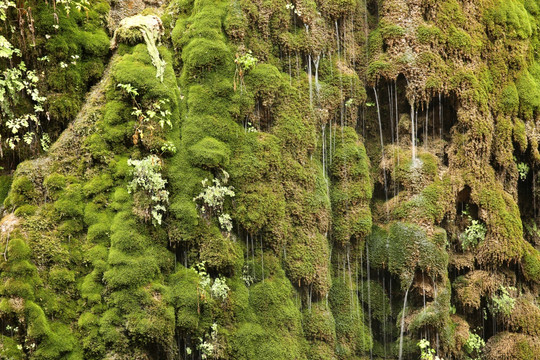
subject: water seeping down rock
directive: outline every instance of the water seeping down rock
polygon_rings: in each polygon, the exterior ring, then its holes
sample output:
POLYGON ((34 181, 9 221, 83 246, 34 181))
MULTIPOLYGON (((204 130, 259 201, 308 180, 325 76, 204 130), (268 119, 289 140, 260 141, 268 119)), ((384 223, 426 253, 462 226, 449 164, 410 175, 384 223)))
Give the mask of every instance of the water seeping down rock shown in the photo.
POLYGON ((3 209, 0 231, 0 359, 400 359, 540 359, 540 226, 538 180, 540 117, 540 2, 533 0, 374 0, 272 0, 70 1, 50 3, 34 0, 0 6, 0 43, 8 44, 0 50, 0 95, 10 94, 10 76, 24 77, 27 70, 35 71, 36 81, 29 80, 45 101, 21 87, 13 101, 0 97, 0 145, 4 169, 0 181, 3 209), (20 120, 40 103, 34 123, 20 120))

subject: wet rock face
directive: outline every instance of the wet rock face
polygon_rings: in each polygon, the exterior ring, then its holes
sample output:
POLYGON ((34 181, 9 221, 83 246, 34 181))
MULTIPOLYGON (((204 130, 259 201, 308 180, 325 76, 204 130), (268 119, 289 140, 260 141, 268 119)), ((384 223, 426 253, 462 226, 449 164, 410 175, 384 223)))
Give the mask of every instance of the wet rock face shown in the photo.
POLYGON ((129 17, 139 14, 146 9, 154 9, 157 11, 168 1, 164 0, 112 0, 111 3, 111 9, 109 13, 108 24, 108 30, 112 33, 116 30, 122 20, 129 17))
MULTIPOLYGON (((212 0, 130 1, 92 3, 86 19, 82 12, 62 17, 58 34, 45 23, 48 54, 62 60, 80 58, 50 79, 56 90, 86 74, 95 59, 108 64, 83 84, 95 84, 74 119, 46 154, 18 165, 11 179, 0 181, 1 192, 7 191, 0 234, 0 321, 0 358, 43 359, 318 359, 348 360, 368 358, 418 359, 422 350, 446 358, 539 359, 540 311, 538 300, 540 286, 538 148, 540 69, 536 56, 540 10, 533 2, 510 1, 404 0, 367 1, 343 0, 212 0), (104 27, 108 5, 111 48, 104 27)), ((51 14, 42 3, 41 20, 51 14)), ((73 87, 84 93, 80 82, 73 87)))

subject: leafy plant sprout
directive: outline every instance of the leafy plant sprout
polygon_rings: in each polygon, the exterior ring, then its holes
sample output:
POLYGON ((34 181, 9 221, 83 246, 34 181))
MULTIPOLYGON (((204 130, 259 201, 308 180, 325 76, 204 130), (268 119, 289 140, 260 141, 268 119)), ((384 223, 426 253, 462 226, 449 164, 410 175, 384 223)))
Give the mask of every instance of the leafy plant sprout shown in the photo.
POLYGON ((243 91, 244 83, 244 75, 255 66, 258 61, 258 59, 252 55, 251 49, 245 53, 241 55, 237 53, 234 61, 236 65, 236 68, 234 77, 234 81, 233 86, 235 91, 237 87, 237 80, 240 86, 240 90, 243 91))
POLYGON ((154 226, 161 225, 163 215, 166 211, 166 204, 168 204, 169 193, 165 187, 167 180, 163 179, 160 172, 162 165, 161 159, 155 155, 151 155, 141 160, 128 159, 128 165, 133 166, 133 169, 131 173, 133 177, 132 181, 128 185, 128 192, 133 193, 138 191, 142 191, 146 197, 150 199, 150 206, 146 209, 142 209, 143 218, 147 219, 151 219, 154 226))
POLYGON ((193 198, 193 201, 199 204, 199 208, 204 218, 209 219, 213 215, 217 216, 221 228, 228 233, 230 233, 232 229, 232 219, 230 215, 223 212, 225 208, 223 208, 226 197, 235 197, 234 187, 226 185, 228 181, 229 175, 226 171, 223 171, 223 179, 215 178, 212 181, 213 185, 212 186, 207 178, 202 181, 203 190, 199 195, 193 198))
POLYGON ((160 99, 152 103, 147 107, 143 107, 137 100, 139 93, 137 89, 130 84, 124 84, 120 83, 116 86, 120 88, 132 99, 133 106, 131 114, 137 118, 137 122, 133 136, 132 136, 134 144, 138 144, 139 140, 141 140, 145 137, 144 129, 149 129, 151 133, 155 130, 153 123, 157 122, 162 129, 166 125, 172 128, 172 113, 165 107, 169 103, 169 99, 160 99))
POLYGON ((465 251, 476 246, 485 239, 487 231, 486 225, 478 220, 472 218, 469 213, 467 208, 463 211, 463 215, 467 216, 470 224, 460 236, 459 238, 461 242, 462 248, 465 251))

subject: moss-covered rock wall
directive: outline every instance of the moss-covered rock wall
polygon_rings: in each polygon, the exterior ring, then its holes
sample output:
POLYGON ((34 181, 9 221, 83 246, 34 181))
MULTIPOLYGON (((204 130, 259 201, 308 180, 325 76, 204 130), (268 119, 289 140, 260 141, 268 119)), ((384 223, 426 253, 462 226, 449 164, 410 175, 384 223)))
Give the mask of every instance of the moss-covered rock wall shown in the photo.
MULTIPOLYGON (((0 7, 0 35, 22 51, 9 59, 0 52, 0 65, 12 69, 23 61, 39 74, 39 91, 46 97, 36 138, 10 153, 1 182, 3 210, 0 231, 0 359, 417 359, 423 356, 462 359, 540 359, 540 218, 538 212, 538 127, 540 84, 538 61, 540 6, 536 1, 329 0, 263 1, 232 0, 110 1, 71 1, 59 3, 19 2, 0 7), (51 132, 52 145, 36 149, 45 131, 51 132)), ((22 114, 35 100, 22 92, 23 105, 13 107, 22 114)))

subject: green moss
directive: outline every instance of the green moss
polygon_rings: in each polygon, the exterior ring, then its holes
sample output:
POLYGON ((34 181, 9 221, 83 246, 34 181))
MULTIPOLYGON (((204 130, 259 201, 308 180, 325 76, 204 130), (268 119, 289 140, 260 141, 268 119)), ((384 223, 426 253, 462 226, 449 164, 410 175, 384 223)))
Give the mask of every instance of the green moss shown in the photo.
POLYGON ((201 244, 200 253, 201 260, 206 261, 208 266, 223 273, 229 273, 240 270, 239 266, 239 262, 242 258, 240 247, 238 243, 232 241, 229 237, 225 237, 216 226, 212 226, 207 234, 205 234, 201 244))
POLYGON ((513 113, 517 111, 519 106, 519 96, 518 91, 516 85, 512 82, 503 89, 501 97, 501 108, 504 112, 509 113, 513 113))
POLYGON ((82 217, 84 213, 84 208, 83 199, 82 188, 79 184, 74 184, 68 186, 64 192, 59 196, 58 200, 54 203, 54 207, 57 213, 62 217, 82 217))
POLYGON ((69 287, 75 283, 75 273, 67 268, 53 267, 50 271, 48 280, 51 287, 58 290, 65 290, 69 287))
MULTIPOLYGON (((240 358, 250 359, 245 356, 251 352, 258 358, 264 359, 287 358, 305 359, 305 351, 306 343, 302 336, 301 313, 293 302, 293 288, 281 272, 272 278, 267 278, 263 281, 252 286, 250 290, 249 303, 257 317, 258 322, 266 331, 267 340, 263 342, 265 346, 256 346, 255 342, 259 337, 260 331, 256 331, 252 334, 247 333, 245 328, 238 331, 235 336, 235 340, 240 358)), ((257 330, 258 326, 247 325, 249 330, 257 330)))
POLYGON ((8 252, 11 259, 15 261, 21 260, 28 259, 31 253, 31 250, 24 240, 23 240, 19 238, 16 238, 11 240, 10 239, 8 252))
POLYGON ((4 203, 4 206, 9 207, 11 206, 16 207, 26 204, 36 203, 37 192, 35 186, 29 178, 25 176, 15 178, 12 184, 11 189, 4 203))
POLYGON ((169 281, 171 285, 167 297, 167 301, 175 308, 177 313, 176 318, 176 323, 179 328, 185 331, 191 332, 195 332, 198 328, 200 308, 202 301, 198 292, 199 276, 194 270, 185 268, 181 266, 176 272, 170 276, 169 281))
POLYGON ((94 196, 105 192, 113 186, 113 180, 109 174, 103 173, 105 174, 97 175, 88 181, 83 187, 83 192, 86 197, 94 196))
POLYGON ((194 145, 189 148, 190 161, 195 166, 209 168, 224 168, 229 164, 230 151, 229 147, 219 140, 209 137, 205 137, 194 145))
POLYGON ((464 53, 468 53, 472 51, 473 43, 470 35, 465 31, 461 29, 456 28, 455 26, 451 26, 449 30, 449 34, 447 40, 449 48, 455 51, 459 51, 464 53))
POLYGON ((49 196, 54 199, 57 199, 60 191, 66 187, 66 180, 65 176, 57 173, 53 173, 46 177, 43 184, 47 190, 49 196))
POLYGON ((515 142, 519 145, 519 149, 523 152, 527 151, 528 144, 528 140, 525 123, 521 120, 516 118, 515 121, 513 129, 513 138, 515 142))
POLYGON ((336 326, 336 335, 337 339, 336 352, 340 357, 347 358, 353 358, 369 351, 373 345, 373 340, 362 311, 356 311, 352 302, 351 290, 341 277, 333 278, 333 283, 332 288, 329 294, 329 300, 336 326))
POLYGON ((370 82, 374 82, 380 77, 384 77, 385 74, 389 74, 393 71, 393 67, 392 64, 385 60, 378 60, 370 63, 367 70, 368 78, 370 82))
POLYGON ((485 11, 483 20, 487 24, 489 33, 493 36, 498 37, 505 36, 514 39, 525 39, 531 36, 533 32, 530 15, 526 11, 522 2, 514 0, 508 1, 504 1, 498 0, 492 7, 485 11))
POLYGON ((103 29, 97 29, 94 31, 82 31, 78 34, 80 43, 82 47, 84 53, 91 57, 104 57, 108 55, 109 51, 109 44, 110 46, 109 38, 106 33, 103 29))
POLYGON ((486 220, 488 231, 486 239, 481 245, 477 254, 477 257, 480 263, 489 262, 496 263, 510 259, 519 259, 523 254, 523 230, 521 221, 519 215, 519 210, 517 205, 510 195, 504 192, 498 184, 489 184, 489 181, 482 184, 478 184, 479 190, 473 189, 472 198, 478 203, 479 207, 488 211, 489 216, 486 220))
POLYGON ((522 270, 524 275, 527 280, 535 282, 540 284, 540 252, 528 245, 526 247, 527 249, 521 261, 522 270))
POLYGON ((285 260, 288 278, 300 287, 305 286, 311 287, 315 293, 322 295, 326 294, 331 286, 328 271, 328 263, 329 253, 328 240, 321 234, 305 234, 301 232, 296 232, 292 234, 294 240, 289 242, 287 249, 287 257, 285 260))
POLYGON ((231 71, 234 65, 232 53, 228 47, 222 42, 218 42, 203 38, 195 38, 183 49, 182 58, 185 65, 182 76, 183 81, 192 82, 196 82, 201 81, 198 79, 204 79, 206 75, 220 69, 231 71))
POLYGON ((428 273, 431 277, 440 276, 445 276, 448 263, 448 255, 445 250, 446 243, 446 239, 444 235, 440 233, 433 239, 428 238, 424 230, 417 225, 405 223, 397 222, 392 224, 387 232, 379 228, 374 228, 372 235, 368 239, 367 245, 369 246, 370 260, 373 267, 385 267, 393 274, 400 276, 401 280, 401 285, 405 287, 409 285, 412 279, 417 267, 428 273))
POLYGON ((505 331, 497 334, 487 341, 484 353, 488 358, 496 360, 502 360, 506 358, 510 358, 518 360, 523 360, 533 358, 537 355, 540 350, 540 346, 538 344, 538 337, 529 336, 522 334, 513 333, 505 331))
POLYGON ((0 177, 0 203, 4 204, 4 200, 7 198, 12 182, 12 176, 7 175, 3 175, 1 176, 0 177))
POLYGON ((303 326, 306 339, 312 342, 318 341, 324 343, 331 348, 335 345, 336 338, 335 327, 335 321, 330 309, 328 308, 322 302, 320 303, 312 304, 311 309, 306 309, 303 314, 303 326))
POLYGON ((375 281, 371 280, 363 280, 360 287, 358 296, 361 298, 364 303, 364 306, 371 306, 371 310, 372 318, 377 320, 382 323, 387 322, 392 314, 390 312, 391 307, 390 303, 390 299, 388 295, 381 285, 381 284, 375 281), (368 294, 368 286, 369 288, 369 297, 368 294))
POLYGON ((526 118, 531 118, 533 113, 540 105, 540 90, 538 89, 538 85, 536 81, 529 72, 526 70, 521 73, 521 74, 516 81, 516 85, 520 100, 520 110, 526 118))
POLYGON ((22 345, 15 339, 11 337, 7 336, 3 336, 1 342, 0 357, 7 359, 24 359, 25 356, 22 345))
POLYGON ((433 25, 421 25, 417 27, 416 32, 417 38, 419 42, 425 44, 434 43, 438 41, 442 38, 442 31, 437 26, 433 25))
POLYGON ((34 215, 37 209, 37 206, 28 204, 26 204, 17 208, 14 213, 16 216, 23 217, 34 215))
MULTIPOLYGON (((353 240, 358 241, 365 237, 371 230, 372 225, 371 218, 371 213, 368 205, 372 195, 369 162, 363 144, 359 142, 357 135, 351 127, 343 128, 341 141, 336 144, 330 169, 333 180, 330 194, 333 211, 333 219, 334 241, 342 246, 353 240)), ((333 131, 339 131, 336 126, 333 131)))
POLYGON ((384 20, 379 23, 379 30, 383 40, 392 39, 402 37, 405 33, 405 29, 404 29, 400 26, 390 23, 384 21, 384 20))

